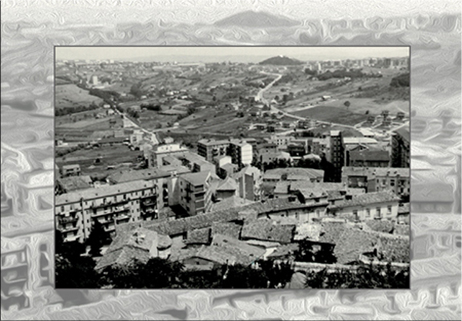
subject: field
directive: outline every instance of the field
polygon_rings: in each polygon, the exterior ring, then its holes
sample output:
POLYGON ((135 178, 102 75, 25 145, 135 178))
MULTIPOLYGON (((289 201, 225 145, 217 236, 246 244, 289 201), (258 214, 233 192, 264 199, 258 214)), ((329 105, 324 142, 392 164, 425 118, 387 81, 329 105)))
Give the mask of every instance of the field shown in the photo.
POLYGON ((62 157, 56 157, 56 164, 60 167, 66 164, 79 164, 81 167, 82 175, 92 175, 101 172, 107 172, 105 168, 109 165, 115 165, 123 163, 130 163, 135 164, 138 162, 137 157, 144 154, 142 151, 133 151, 123 144, 119 146, 112 146, 102 147, 95 149, 87 149, 83 148, 67 154, 62 157), (101 162, 98 166, 94 164, 95 159, 99 157, 101 158, 101 162))
POLYGON ((87 106, 93 103, 98 105, 103 102, 103 100, 95 96, 90 95, 87 90, 80 88, 73 84, 66 84, 64 85, 59 85, 55 86, 55 93, 56 101, 55 99, 56 108, 78 107, 82 105, 87 106))
POLYGON ((368 119, 368 115, 356 113, 346 109, 346 107, 341 108, 339 107, 318 106, 316 107, 296 112, 293 113, 298 116, 307 117, 318 120, 323 121, 343 124, 352 126, 368 119))

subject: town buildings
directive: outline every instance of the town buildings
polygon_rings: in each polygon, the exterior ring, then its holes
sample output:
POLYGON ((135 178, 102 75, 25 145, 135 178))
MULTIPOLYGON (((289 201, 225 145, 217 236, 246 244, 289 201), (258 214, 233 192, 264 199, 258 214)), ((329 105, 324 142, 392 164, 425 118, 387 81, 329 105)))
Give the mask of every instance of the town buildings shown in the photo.
POLYGON ((376 192, 388 190, 391 191, 397 195, 410 195, 410 172, 408 168, 395 168, 387 167, 389 168, 366 167, 343 167, 342 172, 342 183, 346 186, 352 188, 364 188, 367 193, 372 192, 376 192))

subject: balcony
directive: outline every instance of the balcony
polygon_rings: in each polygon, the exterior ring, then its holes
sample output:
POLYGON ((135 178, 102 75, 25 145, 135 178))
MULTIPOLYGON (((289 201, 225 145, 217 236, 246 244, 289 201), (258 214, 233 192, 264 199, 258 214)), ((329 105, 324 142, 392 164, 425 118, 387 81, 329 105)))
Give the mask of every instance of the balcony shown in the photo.
POLYGON ((93 204, 89 207, 94 209, 96 208, 99 208, 103 207, 112 206, 124 203, 129 204, 127 203, 131 200, 130 199, 128 196, 126 199, 117 201, 112 201, 114 200, 107 201, 98 205, 93 204))
POLYGON ((113 225, 111 226, 106 227, 103 229, 107 232, 111 232, 115 231, 115 225, 113 225))
POLYGON ((157 199, 148 199, 141 202, 143 203, 140 203, 144 206, 149 206, 156 205, 157 199))
POLYGON ((62 232, 66 233, 72 231, 78 230, 79 229, 78 226, 71 226, 69 227, 61 227, 58 229, 62 232))
POLYGON ((80 219, 77 217, 62 217, 58 219, 59 224, 74 223, 78 221, 80 219))
POLYGON ((115 218, 115 219, 118 223, 118 221, 128 220, 130 219, 130 215, 120 215, 115 218))

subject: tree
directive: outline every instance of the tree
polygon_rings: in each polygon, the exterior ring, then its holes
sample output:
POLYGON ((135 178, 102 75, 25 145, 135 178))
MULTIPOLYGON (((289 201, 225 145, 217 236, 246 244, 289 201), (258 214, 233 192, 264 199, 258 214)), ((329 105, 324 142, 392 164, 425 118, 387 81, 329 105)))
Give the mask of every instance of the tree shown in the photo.
POLYGON ((95 220, 90 234, 87 243, 91 248, 89 253, 93 256, 101 256, 100 251, 102 246, 106 244, 107 244, 110 239, 109 233, 104 230, 104 228, 101 223, 97 220, 95 220))
POLYGON ((348 109, 350 105, 350 102, 349 101, 345 101, 344 104, 346 107, 348 109))

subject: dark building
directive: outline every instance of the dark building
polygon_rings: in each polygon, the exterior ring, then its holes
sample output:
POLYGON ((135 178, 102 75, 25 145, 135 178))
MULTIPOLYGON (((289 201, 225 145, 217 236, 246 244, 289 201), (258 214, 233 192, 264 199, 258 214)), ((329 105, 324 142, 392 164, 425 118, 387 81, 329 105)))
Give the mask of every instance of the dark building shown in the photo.
POLYGON ((410 135, 408 127, 402 127, 397 130, 393 133, 392 140, 391 165, 391 167, 403 167, 410 168, 410 135))
POLYGON ((361 167, 388 167, 390 163, 390 156, 388 151, 378 150, 362 150, 360 151, 351 151, 347 152, 347 161, 346 166, 361 167))
POLYGON ((344 164, 344 147, 342 137, 342 132, 338 130, 333 130, 330 132, 331 146, 331 162, 333 166, 332 180, 335 182, 341 182, 342 168, 344 164))

